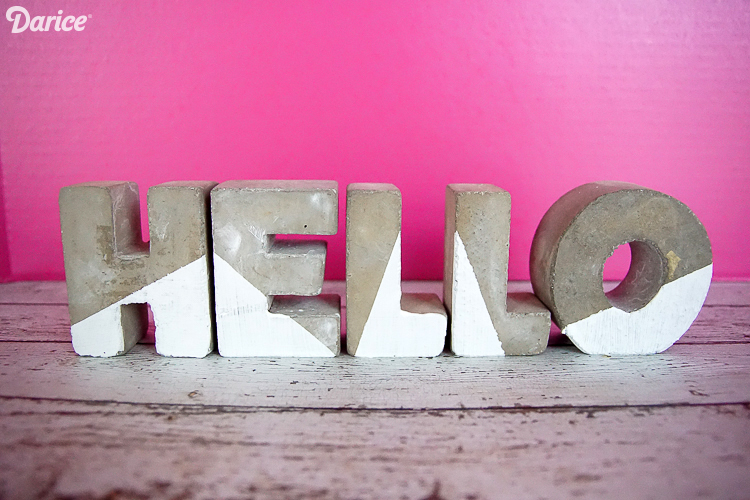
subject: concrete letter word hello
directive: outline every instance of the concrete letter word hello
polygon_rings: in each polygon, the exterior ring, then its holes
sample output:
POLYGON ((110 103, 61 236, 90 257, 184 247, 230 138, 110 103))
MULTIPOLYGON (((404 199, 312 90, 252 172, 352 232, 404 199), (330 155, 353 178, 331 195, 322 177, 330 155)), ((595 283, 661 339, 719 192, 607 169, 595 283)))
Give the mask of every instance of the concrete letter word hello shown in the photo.
POLYGON ((616 182, 598 182, 584 185, 570 191, 553 204, 541 221, 532 243, 530 269, 535 294, 552 310, 553 319, 578 348, 587 353, 611 355, 656 353, 664 351, 680 338, 699 313, 708 291, 712 275, 712 253, 706 231, 698 219, 684 204, 664 194, 631 184, 616 182), (603 265, 616 247, 629 242, 632 256, 630 269, 622 283, 612 292, 605 294, 602 287, 603 265))
POLYGON ((447 324, 446 313, 438 297, 433 294, 401 294, 401 193, 393 184, 350 184, 347 190, 346 255, 347 331, 347 348, 350 355, 370 357, 427 357, 439 355, 444 347, 447 324))
POLYGON ((340 350, 340 299, 338 295, 319 295, 323 284, 326 253, 326 243, 322 241, 302 241, 276 240, 276 234, 332 235, 338 231, 338 196, 337 183, 332 181, 230 181, 218 185, 211 194, 214 253, 214 269, 218 346, 221 356, 328 357, 337 355, 340 350))
POLYGON ((73 346, 78 355, 111 356, 125 353, 141 338, 147 327, 146 303, 150 304, 156 325, 156 351, 165 356, 202 357, 213 351, 213 339, 209 250, 208 195, 215 182, 174 182, 151 187, 148 192, 150 243, 144 243, 141 238, 138 189, 136 183, 102 182, 68 186, 61 190, 59 200, 73 346))
POLYGON ((546 349, 550 328, 550 312, 532 293, 507 294, 511 200, 508 192, 488 184, 450 184, 446 191, 444 282, 444 301, 451 318, 451 351, 460 356, 490 356, 539 354, 546 349))

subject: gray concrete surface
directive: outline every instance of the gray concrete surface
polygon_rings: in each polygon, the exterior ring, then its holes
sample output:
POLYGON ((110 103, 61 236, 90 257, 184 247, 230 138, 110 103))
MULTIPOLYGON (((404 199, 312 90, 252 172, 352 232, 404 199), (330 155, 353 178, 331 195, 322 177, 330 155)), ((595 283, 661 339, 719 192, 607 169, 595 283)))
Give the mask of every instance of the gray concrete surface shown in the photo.
MULTIPOLYGON (((59 198, 63 246, 71 323, 75 324, 126 297, 134 292, 200 258, 210 259, 208 195, 216 182, 173 182, 152 186, 148 192, 149 228, 150 242, 142 242, 138 190, 136 183, 129 182, 95 182, 62 187, 59 198)), ((145 305, 124 307, 124 322, 140 328, 145 305)))
POLYGON ((711 246, 705 229, 693 212, 684 204, 668 195, 629 183, 608 181, 585 184, 567 193, 552 205, 540 222, 532 243, 530 263, 531 280, 535 293, 550 310, 557 325, 561 328, 611 307, 629 311, 640 309, 652 299, 663 285, 712 264, 711 246), (630 270, 620 286, 606 295, 602 287, 603 265, 618 246, 630 242, 632 253, 630 270))
POLYGON ((268 297, 270 310, 289 316, 329 347, 336 355, 340 350, 340 304, 335 296, 320 296, 325 271, 326 245, 324 241, 297 241, 276 239, 276 235, 333 235, 338 230, 338 184, 333 181, 285 180, 239 180, 221 183, 211 192, 214 252, 250 283, 268 297), (272 297, 276 295, 309 296, 293 298, 272 297), (294 303, 294 314, 288 307, 294 303), (331 329, 335 322, 335 331, 331 329))
MULTIPOLYGON (((346 255, 347 335, 347 349, 349 354, 356 355, 358 346, 375 301, 388 263, 401 230, 401 215, 402 205, 401 194, 397 187, 391 184, 369 183, 354 183, 347 187, 346 255)), ((446 314, 438 296, 433 294, 401 294, 401 310, 422 314, 433 313, 446 314)))
MULTIPOLYGON (((464 245, 478 282, 484 302, 506 355, 528 355, 543 352, 546 348, 550 330, 550 312, 532 293, 507 293, 511 198, 508 192, 490 184, 449 184, 446 190, 444 281, 444 302, 449 315, 452 310, 452 295, 454 248, 454 232, 458 233, 464 245)), ((451 339, 456 332, 451 330, 451 339)))

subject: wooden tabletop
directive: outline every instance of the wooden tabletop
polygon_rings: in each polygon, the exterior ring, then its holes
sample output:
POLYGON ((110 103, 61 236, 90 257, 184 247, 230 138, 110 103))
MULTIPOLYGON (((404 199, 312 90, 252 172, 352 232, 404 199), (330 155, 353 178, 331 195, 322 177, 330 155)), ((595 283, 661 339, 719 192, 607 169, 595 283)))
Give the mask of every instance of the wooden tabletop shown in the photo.
MULTIPOLYGON (((750 283, 714 283, 698 319, 678 343, 661 355, 613 358, 583 355, 553 331, 553 345, 538 357, 460 358, 448 354, 428 359, 366 359, 343 356, 323 359, 222 358, 215 353, 204 359, 162 358, 155 353, 151 337, 124 356, 104 359, 78 357, 71 348, 65 284, 58 282, 25 282, 0 285, 0 498, 174 499, 211 498, 367 499, 622 498, 750 498, 750 283)), ((440 290, 440 283, 406 283, 406 291, 440 290)), ((342 283, 329 283, 327 291, 342 292, 342 283)), ((528 289, 528 283, 513 283, 513 289, 528 289)))

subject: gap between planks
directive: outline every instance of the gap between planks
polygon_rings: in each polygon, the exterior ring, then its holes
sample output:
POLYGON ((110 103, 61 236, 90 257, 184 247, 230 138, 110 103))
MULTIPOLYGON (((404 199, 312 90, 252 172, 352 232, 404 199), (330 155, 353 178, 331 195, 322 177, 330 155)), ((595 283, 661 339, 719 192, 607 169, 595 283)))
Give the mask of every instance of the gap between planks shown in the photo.
MULTIPOLYGON (((315 412, 321 415, 332 413, 344 413, 364 415, 383 413, 398 416, 427 413, 436 414, 451 412, 489 412, 530 414, 537 413, 566 413, 572 411, 591 414, 628 409, 647 411, 668 408, 734 407, 739 406, 750 409, 750 401, 711 403, 690 402, 686 403, 619 405, 565 406, 529 406, 497 407, 489 406, 469 407, 465 406, 455 407, 406 408, 400 407, 324 407, 243 406, 227 405, 169 403, 143 403, 108 400, 86 400, 55 398, 46 398, 22 396, 0 396, 0 419, 6 414, 2 412, 15 402, 68 404, 87 409, 66 410, 65 414, 95 415, 112 413, 112 407, 133 409, 119 413, 131 415, 147 415, 166 411, 194 415, 234 414, 315 412)), ((13 415, 20 414, 14 410, 13 415)))
POLYGON ((19 343, 5 342, 0 350, 0 395, 6 396, 94 401, 289 408, 458 408, 573 407, 734 403, 750 401, 750 344, 677 345, 660 355, 613 358, 585 355, 570 347, 554 347, 537 356, 496 358, 459 358, 448 354, 429 359, 386 358, 356 359, 349 356, 315 359, 223 358, 215 354, 203 359, 167 358, 157 355, 150 346, 139 345, 128 355, 118 358, 87 358, 76 356, 69 344, 19 343))

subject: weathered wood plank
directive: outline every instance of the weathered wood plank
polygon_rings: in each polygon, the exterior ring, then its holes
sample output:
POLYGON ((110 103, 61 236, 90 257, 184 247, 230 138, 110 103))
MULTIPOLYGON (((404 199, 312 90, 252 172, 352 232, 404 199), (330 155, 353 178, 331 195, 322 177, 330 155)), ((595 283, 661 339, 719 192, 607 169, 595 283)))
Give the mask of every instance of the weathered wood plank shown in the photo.
POLYGON ((659 408, 630 408, 503 411, 260 411, 182 406, 155 406, 0 400, 0 496, 7 498, 250 498, 332 499, 347 498, 398 499, 597 498, 745 498, 750 487, 750 408, 746 405, 659 408))
POLYGON ((677 343, 681 344, 750 342, 750 307, 745 307, 713 305, 703 307, 697 318, 688 330, 677 343))
POLYGON ((584 355, 571 347, 554 347, 537 357, 459 358, 447 355, 429 359, 356 359, 349 356, 315 359, 222 358, 215 354, 203 359, 166 358, 156 355, 152 346, 138 345, 127 355, 117 358, 87 358, 76 356, 69 344, 0 342, 0 395, 67 399, 71 400, 224 405, 289 408, 459 408, 576 406, 733 403, 750 401, 750 344, 676 345, 661 355, 614 358, 584 355))
POLYGON ((746 305, 750 305, 750 281, 713 281, 706 300, 705 305, 725 305, 729 306, 746 305))
POLYGON ((48 304, 44 305, 34 304, 0 304, 0 341, 71 342, 70 323, 67 305, 48 304))
POLYGON ((0 303, 5 304, 37 303, 46 304, 68 304, 66 285, 64 281, 22 281, 20 282, 12 282, 0 284, 0 303))
MULTIPOLYGON (((0 285, 0 307, 0 341, 0 376, 0 404, 0 498, 85 496, 104 497, 402 498, 497 498, 500 494, 539 497, 693 497, 740 498, 748 492, 750 371, 749 283, 714 283, 702 313, 681 342, 713 345, 676 345, 662 355, 636 358, 605 358, 582 355, 572 348, 552 348, 537 358, 469 359, 446 356, 431 359, 367 360, 345 357, 323 360, 226 359, 213 355, 201 361, 158 357, 151 346, 137 346, 132 355, 106 360, 76 357, 70 346, 66 307, 58 301, 64 283, 0 285), (714 403, 745 403, 716 407, 714 403)), ((440 292, 440 283, 405 283, 405 291, 440 292)), ((326 284, 326 292, 343 293, 343 283, 326 284)))

